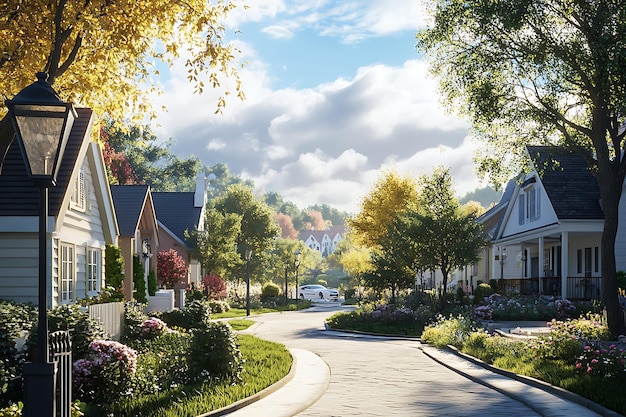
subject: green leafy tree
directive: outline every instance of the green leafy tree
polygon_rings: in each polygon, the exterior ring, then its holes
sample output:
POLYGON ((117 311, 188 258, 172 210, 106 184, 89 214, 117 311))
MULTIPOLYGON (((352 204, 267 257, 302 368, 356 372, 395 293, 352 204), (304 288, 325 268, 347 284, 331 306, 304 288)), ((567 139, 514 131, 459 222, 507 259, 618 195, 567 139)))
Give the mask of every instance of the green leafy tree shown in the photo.
POLYGON ((240 254, 243 254, 248 247, 257 253, 269 248, 273 239, 279 236, 280 232, 279 228, 275 222, 273 213, 269 207, 262 201, 256 198, 253 193, 252 188, 239 184, 235 184, 228 187, 225 194, 215 200, 215 208, 224 214, 230 213, 239 215, 241 219, 241 225, 240 232, 237 238, 237 243, 240 254))
POLYGON ((626 333, 622 310, 619 306, 616 275, 615 242, 617 233, 620 202, 626 170, 626 131, 623 127, 626 120, 626 9, 622 1, 610 0, 588 1, 534 0, 510 0, 495 2, 456 0, 445 1, 429 0, 428 5, 432 13, 432 24, 418 33, 418 47, 431 60, 433 72, 439 77, 441 89, 447 104, 473 121, 476 136, 486 142, 479 157, 479 172, 487 173, 497 182, 511 176, 502 169, 510 166, 511 155, 521 156, 526 144, 558 145, 582 154, 598 181, 604 218, 601 248, 602 290, 610 331, 614 337, 626 333))
POLYGON ((465 213, 454 195, 451 178, 448 170, 443 168, 437 168, 431 176, 424 176, 420 179, 419 202, 419 209, 406 214, 407 226, 404 235, 409 238, 408 246, 409 254, 413 253, 415 260, 413 267, 414 277, 416 272, 437 268, 441 271, 443 283, 441 302, 442 311, 445 306, 445 296, 450 272, 469 264, 473 264, 479 260, 479 253, 486 243, 486 239, 481 223, 476 222, 474 217, 465 213))
POLYGON ((229 186, 237 184, 242 184, 248 187, 252 188, 254 185, 253 181, 243 179, 239 176, 231 173, 227 164, 225 163, 218 163, 211 166, 205 166, 204 170, 206 175, 213 175, 214 177, 211 181, 209 189, 207 191, 209 200, 212 200, 225 194, 229 186))
POLYGON ((174 140, 169 140, 165 144, 161 144, 151 130, 150 126, 132 126, 122 130, 113 128, 113 122, 109 121, 105 127, 107 142, 111 150, 110 155, 111 161, 120 161, 120 163, 107 165, 111 179, 120 184, 126 184, 137 183, 150 185, 154 191, 190 191, 195 189, 195 182, 196 174, 202 170, 202 165, 199 159, 194 156, 184 158, 174 155, 171 149, 174 140), (131 176, 124 169, 115 169, 125 161, 132 170, 131 176), (119 155, 123 155, 123 161, 119 160, 119 155))
POLYGON ((331 225, 341 225, 345 224, 346 220, 349 216, 348 212, 344 212, 334 208, 327 204, 316 204, 308 207, 307 210, 319 211, 322 215, 323 219, 329 221, 331 225))
POLYGON ((233 280, 242 279, 246 274, 246 266, 250 266, 250 281, 265 281, 258 266, 265 263, 266 250, 270 248, 273 240, 280 236, 280 229, 274 220, 274 214, 270 208, 253 194, 252 188, 241 184, 233 184, 227 188, 226 192, 215 200, 215 208, 224 215, 235 214, 240 216, 241 224, 236 240, 237 250, 241 261, 231 266, 227 272, 233 280), (251 250, 252 256, 248 263, 245 259, 247 250, 251 250))
POLYGON ((210 201, 204 216, 204 230, 200 231, 196 228, 190 232, 186 232, 186 237, 194 248, 194 256, 200 261, 205 276, 209 276, 215 274, 219 276, 223 276, 229 268, 241 262, 241 259, 237 251, 237 242, 241 229, 241 215, 234 213, 224 213, 214 207, 210 201))
POLYGON ((299 250, 301 254, 306 252, 309 248, 305 248, 304 242, 297 240, 281 238, 277 238, 273 242, 271 247, 268 251, 267 263, 264 267, 266 274, 272 277, 272 281, 278 285, 282 289, 283 296, 287 297, 289 293, 288 288, 290 284, 295 284, 295 252, 299 250))
POLYGON ((390 303, 395 304, 398 293, 402 290, 411 288, 415 282, 415 279, 410 268, 397 256, 397 244, 387 237, 383 237, 379 243, 380 248, 372 255, 371 259, 372 269, 363 273, 364 285, 379 293, 389 289, 391 294, 390 303))

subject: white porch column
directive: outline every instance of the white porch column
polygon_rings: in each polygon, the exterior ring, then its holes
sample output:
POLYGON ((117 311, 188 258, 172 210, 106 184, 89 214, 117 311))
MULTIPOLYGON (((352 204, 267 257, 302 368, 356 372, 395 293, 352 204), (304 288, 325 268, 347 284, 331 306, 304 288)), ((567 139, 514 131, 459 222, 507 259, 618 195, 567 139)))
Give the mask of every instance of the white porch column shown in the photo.
POLYGON ((544 238, 543 236, 538 239, 538 288, 539 294, 543 294, 543 278, 545 277, 544 262, 544 238))
POLYGON ((567 298, 567 287, 568 265, 568 232, 562 232, 561 235, 561 298, 563 299, 567 298))

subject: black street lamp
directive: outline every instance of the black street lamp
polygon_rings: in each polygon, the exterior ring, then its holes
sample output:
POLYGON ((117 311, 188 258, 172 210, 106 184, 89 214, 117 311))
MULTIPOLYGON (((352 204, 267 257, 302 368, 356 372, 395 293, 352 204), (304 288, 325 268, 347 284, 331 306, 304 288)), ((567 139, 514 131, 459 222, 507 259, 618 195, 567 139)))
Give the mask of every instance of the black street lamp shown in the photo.
POLYGON ((54 416, 56 412, 55 395, 55 364, 50 361, 49 352, 47 313, 47 255, 46 251, 48 204, 48 188, 56 186, 57 175, 70 132, 77 114, 71 103, 62 102, 47 80, 47 73, 37 73, 38 81, 25 88, 12 99, 4 100, 15 131, 15 136, 25 161, 29 178, 40 187, 39 220, 39 259, 37 348, 32 362, 25 364, 23 368, 24 380, 24 417, 54 416))
POLYGON ((285 303, 286 307, 289 303, 288 292, 288 278, 289 264, 285 264, 285 290, 284 288, 285 303))
POLYGON ((298 270, 300 263, 300 259, 301 251, 297 249, 294 253, 294 261, 295 277, 295 281, 296 295, 295 293, 296 301, 296 305, 298 302, 298 297, 299 299, 298 292, 299 292, 298 285, 298 270))
POLYGON ((248 246, 245 252, 246 268, 246 316, 250 316, 250 261, 252 254, 252 249, 248 246))

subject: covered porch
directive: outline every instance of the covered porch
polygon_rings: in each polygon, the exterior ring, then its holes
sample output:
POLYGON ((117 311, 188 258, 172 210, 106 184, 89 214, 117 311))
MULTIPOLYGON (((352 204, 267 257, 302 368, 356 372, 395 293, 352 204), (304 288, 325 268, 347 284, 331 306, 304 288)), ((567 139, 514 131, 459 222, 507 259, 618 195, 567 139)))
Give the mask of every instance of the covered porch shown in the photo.
POLYGON ((593 300, 602 298, 600 241, 601 243, 601 224, 571 222, 570 224, 555 224, 550 227, 529 231, 497 240, 493 248, 493 278, 497 283, 498 292, 503 294, 538 295, 548 295, 574 300, 593 300))

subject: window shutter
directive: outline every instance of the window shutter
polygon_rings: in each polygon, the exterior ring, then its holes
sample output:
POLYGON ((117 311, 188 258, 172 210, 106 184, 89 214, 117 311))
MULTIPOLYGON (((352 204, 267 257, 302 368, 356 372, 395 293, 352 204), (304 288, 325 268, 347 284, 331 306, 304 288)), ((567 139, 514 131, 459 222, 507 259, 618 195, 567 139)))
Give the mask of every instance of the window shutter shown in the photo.
POLYGON ((518 199, 519 219, 519 225, 523 225, 524 224, 525 214, 525 194, 521 193, 518 195, 518 199))

